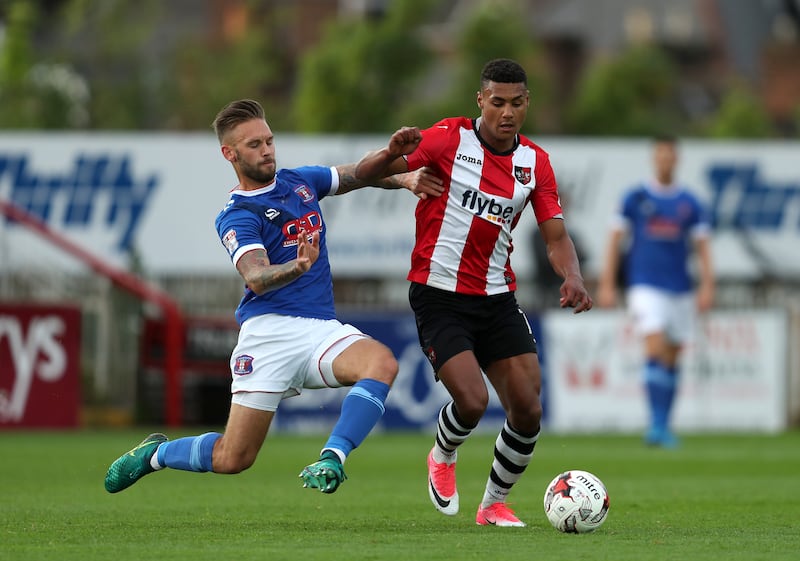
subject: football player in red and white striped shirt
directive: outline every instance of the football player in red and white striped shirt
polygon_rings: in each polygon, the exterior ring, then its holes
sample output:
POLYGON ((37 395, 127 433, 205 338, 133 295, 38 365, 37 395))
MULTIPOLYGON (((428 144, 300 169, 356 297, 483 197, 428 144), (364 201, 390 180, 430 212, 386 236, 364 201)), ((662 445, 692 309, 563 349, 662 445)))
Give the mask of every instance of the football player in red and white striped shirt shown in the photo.
POLYGON ((530 462, 539 433, 542 410, 540 400, 541 378, 535 343, 528 321, 515 299, 516 279, 510 264, 513 230, 527 204, 531 205, 547 248, 551 265, 562 278, 560 305, 581 313, 592 308, 592 301, 584 285, 574 245, 565 227, 555 179, 547 152, 519 133, 525 121, 530 99, 525 71, 517 62, 505 58, 487 62, 482 72, 477 101, 481 116, 473 119, 464 117, 448 118, 423 131, 410 126, 396 131, 385 148, 368 154, 356 166, 357 179, 372 180, 425 167, 442 182, 442 196, 421 198, 416 209, 416 242, 411 259, 409 299, 416 317, 421 347, 453 399, 440 410, 436 441, 428 457, 430 499, 438 510, 450 516, 458 512, 459 500, 455 479, 456 451, 478 424, 490 399, 483 372, 493 385, 508 417, 495 443, 494 460, 475 522, 481 525, 525 526, 506 504, 507 495, 530 462))

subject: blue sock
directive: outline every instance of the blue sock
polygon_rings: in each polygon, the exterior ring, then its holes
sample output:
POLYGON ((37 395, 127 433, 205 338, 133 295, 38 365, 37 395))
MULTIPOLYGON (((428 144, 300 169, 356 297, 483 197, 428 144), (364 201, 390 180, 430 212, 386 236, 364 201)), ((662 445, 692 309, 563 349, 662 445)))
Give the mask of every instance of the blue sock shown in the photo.
POLYGON ((661 432, 667 431, 671 411, 677 386, 677 369, 668 367, 654 359, 649 359, 645 366, 645 381, 650 407, 652 423, 651 428, 656 431, 661 432))
POLYGON ((389 385, 373 379, 362 379, 355 384, 344 398, 339 419, 333 429, 323 449, 341 452, 340 460, 344 461, 351 451, 360 445, 384 413, 384 403, 389 391, 389 385))
POLYGON ((212 455, 214 444, 222 435, 218 433, 210 432, 198 436, 186 437, 166 442, 158 447, 157 462, 163 466, 186 471, 203 472, 212 471, 212 455))

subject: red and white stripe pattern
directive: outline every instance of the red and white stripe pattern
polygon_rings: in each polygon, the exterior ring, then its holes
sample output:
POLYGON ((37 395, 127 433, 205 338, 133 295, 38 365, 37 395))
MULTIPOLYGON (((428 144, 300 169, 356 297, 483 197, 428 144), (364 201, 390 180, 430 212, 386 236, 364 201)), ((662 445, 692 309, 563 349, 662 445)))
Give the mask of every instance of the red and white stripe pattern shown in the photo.
POLYGON ((466 118, 446 119, 423 131, 422 143, 407 159, 411 171, 428 165, 445 181, 445 192, 442 196, 419 200, 416 211, 416 240, 408 280, 461 294, 490 295, 516 290, 516 278, 511 268, 509 258, 513 248, 511 233, 528 201, 532 202, 537 222, 561 217, 562 211, 558 197, 557 186, 547 153, 528 139, 520 135, 517 147, 509 153, 498 155, 482 144, 474 129, 474 121, 466 118))

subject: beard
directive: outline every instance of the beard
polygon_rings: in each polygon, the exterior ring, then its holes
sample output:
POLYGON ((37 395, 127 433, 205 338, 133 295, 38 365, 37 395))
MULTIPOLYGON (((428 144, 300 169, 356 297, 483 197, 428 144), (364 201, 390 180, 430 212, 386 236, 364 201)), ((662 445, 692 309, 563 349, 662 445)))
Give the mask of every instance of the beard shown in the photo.
POLYGON ((240 157, 239 162, 239 169, 241 174, 257 183, 266 184, 272 182, 275 176, 275 167, 269 168, 264 168, 262 164, 252 165, 244 161, 240 157))

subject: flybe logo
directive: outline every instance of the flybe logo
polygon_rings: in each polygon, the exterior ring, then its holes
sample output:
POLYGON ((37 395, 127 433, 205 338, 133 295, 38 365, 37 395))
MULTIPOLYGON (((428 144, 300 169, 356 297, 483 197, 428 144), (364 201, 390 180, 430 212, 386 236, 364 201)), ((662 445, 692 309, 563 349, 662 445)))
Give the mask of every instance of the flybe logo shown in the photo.
POLYGON ((712 190, 711 219, 716 228, 730 227, 777 231, 786 226, 797 228, 798 224, 788 224, 788 218, 797 215, 789 209, 800 207, 800 179, 795 183, 776 184, 770 183, 760 177, 757 166, 752 165, 719 165, 711 167, 709 174, 710 185, 712 190))
POLYGON ((98 154, 78 153, 69 167, 53 172, 42 172, 33 168, 27 156, 0 153, 0 188, 6 181, 10 186, 9 199, 15 204, 53 226, 72 228, 86 227, 95 224, 101 224, 115 233, 117 250, 125 251, 131 248, 137 230, 151 196, 158 185, 159 180, 156 174, 138 178, 134 176, 132 158, 126 154, 98 154))
POLYGON ((509 223, 513 216, 514 210, 512 206, 504 206, 493 198, 486 198, 482 192, 469 189, 464 192, 462 199, 462 207, 471 211, 476 215, 487 220, 501 224, 509 223))

